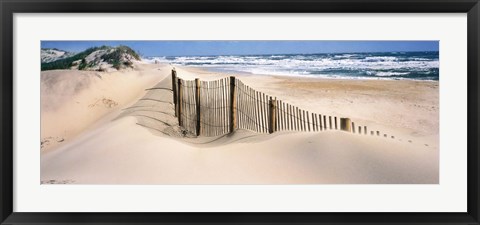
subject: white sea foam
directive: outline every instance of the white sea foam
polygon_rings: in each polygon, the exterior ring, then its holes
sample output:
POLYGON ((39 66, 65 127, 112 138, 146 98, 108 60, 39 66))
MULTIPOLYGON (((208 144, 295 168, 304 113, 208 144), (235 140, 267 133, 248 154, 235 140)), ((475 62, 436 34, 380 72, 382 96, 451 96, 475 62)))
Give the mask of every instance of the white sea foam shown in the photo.
POLYGON ((191 56, 169 57, 151 57, 147 59, 151 62, 157 61, 176 65, 185 66, 204 67, 219 70, 237 71, 246 73, 265 74, 288 75, 340 76, 355 77, 371 77, 369 76, 384 78, 393 77, 397 78, 430 79, 438 79, 438 70, 439 66, 438 53, 434 54, 430 53, 390 53, 383 55, 379 53, 354 53, 350 54, 327 54, 305 55, 261 55, 239 56, 191 56))

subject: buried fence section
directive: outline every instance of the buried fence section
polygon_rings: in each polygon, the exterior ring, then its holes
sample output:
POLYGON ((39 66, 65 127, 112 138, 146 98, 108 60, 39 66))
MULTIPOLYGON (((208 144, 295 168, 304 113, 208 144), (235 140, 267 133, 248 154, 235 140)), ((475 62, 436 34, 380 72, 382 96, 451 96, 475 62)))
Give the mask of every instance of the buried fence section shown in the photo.
MULTIPOLYGON (((173 100, 175 107, 175 114, 178 119, 179 126, 187 133, 198 136, 219 136, 233 132, 237 129, 244 129, 259 133, 272 133, 280 131, 292 131, 315 132, 330 130, 340 130, 356 134, 365 135, 369 134, 367 126, 357 126, 351 119, 314 113, 304 110, 271 96, 265 94, 252 88, 233 76, 212 81, 202 81, 197 78, 193 80, 184 80, 178 77, 176 71, 172 69, 172 80, 173 100)), ((379 131, 370 130, 370 135, 381 136, 379 131)))

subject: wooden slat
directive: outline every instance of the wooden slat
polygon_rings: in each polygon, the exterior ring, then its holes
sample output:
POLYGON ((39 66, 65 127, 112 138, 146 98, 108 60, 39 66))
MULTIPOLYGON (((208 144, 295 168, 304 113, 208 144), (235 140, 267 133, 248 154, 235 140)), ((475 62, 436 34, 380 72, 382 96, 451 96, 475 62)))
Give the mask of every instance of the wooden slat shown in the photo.
POLYGON ((197 117, 196 110, 195 91, 195 81, 191 81, 190 84, 191 82, 190 94, 191 92, 191 105, 190 103, 191 111, 191 132, 194 134, 196 134, 196 121, 197 117))
POLYGON ((194 114, 194 109, 193 105, 194 101, 193 102, 194 92, 192 91, 193 89, 193 82, 191 81, 189 81, 189 110, 190 108, 189 120, 190 124, 189 122, 190 128, 189 126, 189 131, 194 134, 195 133, 194 122, 195 119, 194 114))
POLYGON ((224 110, 223 99, 224 101, 223 94, 223 79, 220 79, 219 82, 219 87, 217 93, 218 93, 219 103, 219 116, 220 120, 219 129, 219 134, 222 135, 224 134, 224 125, 226 122, 224 118, 224 113, 223 108, 224 110))
POLYGON ((242 125, 243 129, 247 129, 246 111, 246 104, 245 100, 246 100, 245 90, 245 86, 242 82, 241 88, 242 86, 241 96, 241 100, 242 117, 242 125))
POLYGON ((222 135, 224 134, 224 130, 223 130, 225 122, 224 117, 223 108, 224 110, 223 99, 223 94, 222 90, 223 86, 223 79, 220 79, 219 82, 218 94, 219 100, 219 119, 220 117, 219 131, 220 135, 222 135))
POLYGON ((185 85, 184 92, 184 100, 183 98, 184 104, 184 121, 182 121, 182 125, 183 124, 185 129, 188 131, 189 124, 189 120, 188 113, 189 115, 188 100, 188 81, 184 81, 184 83, 181 83, 185 85))
POLYGON ((236 125, 237 128, 240 128, 239 123, 240 119, 239 104, 239 98, 238 100, 240 90, 239 85, 239 80, 237 79, 235 79, 235 85, 236 93, 235 91, 236 95, 235 94, 236 98, 235 105, 234 107, 235 107, 237 112, 236 115, 237 124, 236 125))
POLYGON ((299 109, 301 124, 301 131, 305 131, 305 124, 304 111, 301 109, 299 109))
POLYGON ((303 126, 303 130, 301 131, 306 131, 307 129, 306 127, 307 123, 306 125, 305 111, 303 110, 301 110, 302 122, 303 126))
POLYGON ((322 131, 323 131, 322 116, 320 113, 318 116, 317 114, 317 118, 319 123, 319 130, 322 131))
POLYGON ((208 86, 209 88, 209 82, 207 81, 205 81, 204 84, 205 85, 203 90, 205 91, 204 95, 203 96, 205 103, 204 102, 205 112, 204 116, 205 130, 206 136, 210 136, 209 130, 210 128, 208 121, 210 115, 209 102, 208 94, 209 96, 209 91, 208 86))
POLYGON ((254 128, 255 132, 259 132, 258 122, 257 115, 258 115, 257 106, 256 94, 254 89, 252 89, 250 94, 251 94, 253 100, 252 105, 253 103, 253 112, 254 128))
POLYGON ((202 124, 201 128, 201 132, 204 136, 208 136, 206 134, 206 130, 205 117, 207 114, 205 106, 206 102, 205 101, 205 95, 206 91, 205 90, 206 85, 205 83, 207 82, 202 81, 201 84, 201 115, 203 115, 201 118, 201 122, 202 124))
POLYGON ((205 116, 203 117, 204 127, 205 127, 204 130, 205 136, 210 136, 209 130, 210 126, 208 122, 208 121, 210 114, 209 105, 209 101, 208 97, 209 91, 208 86, 209 88, 209 82, 205 80, 203 88, 204 92, 203 96, 205 113, 204 114, 205 116))
POLYGON ((303 114, 304 118, 305 130, 303 131, 309 131, 309 122, 308 115, 308 111, 304 110, 303 109, 303 114))
POLYGON ((187 115, 187 131, 190 132, 191 132, 191 86, 191 82, 189 81, 187 81, 187 89, 186 87, 187 92, 186 96, 187 98, 187 102, 186 100, 187 106, 187 110, 188 108, 187 115))
POLYGON ((294 113, 295 125, 295 131, 298 131, 299 129, 299 123, 298 112, 298 108, 294 106, 292 106, 293 108, 294 113))
POLYGON ((244 129, 248 130, 248 116, 247 105, 247 101, 246 88, 245 84, 242 83, 242 102, 243 120, 243 125, 244 129))
POLYGON ((217 130, 216 123, 217 117, 216 112, 217 114, 216 103, 216 92, 215 94, 216 86, 216 81, 212 81, 212 88, 210 91, 212 95, 212 110, 213 108, 212 115, 212 126, 213 136, 217 136, 217 130))
POLYGON ((281 129, 281 121, 279 109, 280 109, 280 101, 276 99, 276 96, 274 101, 275 103, 275 119, 276 127, 275 131, 280 131, 281 129))
POLYGON ((250 104, 251 110, 250 109, 251 115, 251 122, 252 126, 251 126, 253 131, 257 132, 256 121, 255 101, 254 93, 254 89, 252 88, 250 88, 249 91, 250 98, 251 100, 250 104))
POLYGON ((283 103, 280 99, 278 103, 279 105, 279 109, 278 113, 279 111, 280 125, 280 130, 283 131, 284 129, 284 118, 283 103))
POLYGON ((312 127, 312 131, 317 132, 315 131, 319 131, 317 129, 317 125, 316 120, 315 113, 311 113, 312 127))
POLYGON ((307 130, 306 127, 307 123, 306 125, 305 111, 303 110, 301 110, 302 125, 303 127, 302 131, 306 131, 307 130))
POLYGON ((267 100, 268 96, 263 93, 262 94, 262 103, 264 108, 263 109, 264 112, 262 120, 263 118, 265 126, 264 128, 264 132, 267 133, 268 133, 268 102, 267 100))
POLYGON ((218 80, 216 81, 215 82, 216 85, 215 90, 215 95, 216 111, 215 116, 216 114, 216 125, 215 123, 216 129, 216 136, 220 135, 220 124, 221 126, 220 117, 220 105, 219 88, 219 80, 218 80))
POLYGON ((300 113, 300 109, 298 107, 294 107, 296 108, 296 112, 297 122, 298 123, 297 126, 297 130, 300 131, 302 130, 302 126, 300 113))
POLYGON ((260 105, 258 103, 258 98, 257 91, 255 90, 253 90, 253 93, 252 93, 254 97, 255 101, 255 119, 256 125, 255 125, 257 128, 257 132, 260 132, 261 130, 260 123, 261 125, 260 118, 260 114, 259 107, 260 105))
POLYGON ((286 103, 282 103, 282 108, 284 117, 283 120, 284 124, 283 128, 284 130, 288 130, 288 115, 286 105, 286 103))
POLYGON ((297 125, 296 109, 293 105, 291 105, 292 117, 293 124, 293 128, 292 130, 296 131, 298 126, 297 125))
POLYGON ((263 100, 264 98, 264 94, 260 92, 258 92, 260 104, 261 119, 262 127, 262 133, 266 132, 265 131, 266 124, 264 118, 265 112, 265 108, 263 100))
POLYGON ((302 115, 302 111, 300 108, 298 112, 299 112, 299 117, 300 121, 299 119, 300 123, 300 131, 304 131, 304 123, 303 119, 304 119, 302 115))
POLYGON ((185 87, 186 92, 185 97, 186 95, 186 102, 185 100, 186 106, 185 104, 186 108, 186 126, 185 126, 188 132, 190 131, 190 103, 189 105, 190 97, 190 90, 189 85, 190 87, 190 82, 188 81, 186 81, 186 89, 185 87))
POLYGON ((253 97, 254 102, 253 103, 254 111, 255 127, 255 131, 257 132, 261 131, 259 130, 258 121, 258 107, 257 102, 258 104, 256 97, 256 93, 254 89, 252 89, 251 94, 253 97))
POLYGON ((219 110, 218 111, 218 115, 219 119, 217 120, 219 121, 218 126, 218 134, 221 135, 223 134, 223 126, 224 122, 223 117, 223 110, 222 99, 223 101, 221 89, 222 87, 222 79, 218 80, 217 96, 218 100, 218 106, 219 110))
POLYGON ((225 123, 225 121, 223 117, 223 94, 222 90, 223 84, 223 79, 221 79, 217 82, 219 82, 219 86, 217 92, 217 93, 219 100, 219 122, 220 120, 219 127, 219 135, 223 135, 223 126, 225 123))
POLYGON ((192 86, 193 82, 191 81, 189 81, 189 111, 190 109, 189 116, 189 131, 194 134, 195 133, 193 124, 194 124, 193 122, 195 118, 193 116, 194 112, 193 111, 194 107, 192 107, 193 99, 194 96, 192 90, 192 86))
POLYGON ((214 91, 215 89, 215 81, 211 81, 211 85, 209 90, 208 91, 210 94, 210 99, 211 99, 210 103, 210 107, 212 110, 212 112, 210 118, 210 127, 212 132, 212 136, 215 136, 215 95, 214 91))
POLYGON ((252 105, 252 115, 253 123, 252 121, 253 129, 256 132, 258 132, 257 122, 256 117, 256 102, 255 97, 254 90, 255 89, 251 88, 249 93, 250 93, 252 101, 251 103, 252 105))
POLYGON ((280 100, 281 104, 280 103, 281 107, 281 112, 280 110, 281 115, 281 119, 282 123, 281 128, 282 131, 286 130, 286 117, 285 108, 285 104, 284 102, 280 100))
POLYGON ((290 104, 288 104, 288 108, 290 120, 290 126, 289 130, 293 131, 294 129, 293 113, 292 108, 290 104))
POLYGON ((231 121, 229 117, 230 102, 231 102, 229 94, 229 80, 227 77, 225 80, 225 95, 226 103, 225 101, 226 106, 225 110, 227 123, 226 126, 226 133, 229 133, 229 128, 231 125, 231 121))
POLYGON ((240 126, 243 130, 245 127, 245 114, 243 104, 244 106, 244 88, 243 83, 239 81, 239 90, 240 88, 239 95, 239 109, 241 117, 240 116, 239 128, 240 126))
POLYGON ((284 129, 285 121, 285 115, 283 109, 284 111, 284 106, 283 108, 284 103, 280 100, 279 101, 279 109, 278 113, 279 111, 280 125, 280 129, 282 132, 285 128, 284 129))
POLYGON ((261 128, 260 113, 260 108, 259 110, 260 106, 258 96, 258 92, 256 91, 254 91, 254 94, 256 102, 255 101, 256 109, 256 114, 257 128, 257 132, 261 132, 261 128))
POLYGON ((223 121, 225 122, 223 128, 223 134, 225 134, 229 131, 227 131, 229 125, 228 124, 229 121, 227 117, 228 117, 228 112, 227 114, 228 105, 227 107, 228 100, 226 92, 226 88, 227 80, 225 77, 222 81, 223 85, 222 88, 223 110, 223 121))
POLYGON ((286 123, 286 130, 291 130, 292 128, 292 126, 290 122, 291 122, 290 107, 291 106, 287 103, 285 103, 285 107, 286 117, 287 120, 285 121, 286 123))
POLYGON ((250 130, 250 121, 249 116, 250 118, 249 107, 249 100, 248 91, 248 87, 246 84, 244 87, 244 105, 245 117, 245 121, 246 129, 249 130, 250 130))
POLYGON ((292 105, 289 107, 291 108, 291 112, 292 118, 293 126, 292 130, 295 131, 297 130, 297 123, 296 110, 294 106, 292 105))
POLYGON ((224 122, 225 122, 223 130, 224 130, 223 132, 224 134, 228 133, 229 120, 228 117, 228 104, 227 87, 227 81, 228 81, 225 77, 223 80, 223 85, 222 89, 223 95, 223 102, 224 110, 223 108, 224 116, 224 122))
POLYGON ((258 91, 256 91, 256 96, 258 107, 258 120, 260 128, 260 133, 264 133, 265 124, 263 118, 264 111, 262 97, 262 93, 258 91))
POLYGON ((315 118, 317 126, 317 131, 321 131, 321 121, 317 118, 319 118, 319 114, 315 114, 315 118))
POLYGON ((322 118, 321 120, 322 116, 323 115, 319 114, 318 113, 317 118, 318 123, 319 131, 323 131, 322 124, 322 118))
POLYGON ((252 131, 255 131, 254 126, 253 115, 253 102, 251 94, 251 89, 248 85, 247 87, 248 101, 248 113, 249 117, 248 121, 249 125, 249 129, 252 131))
POLYGON ((309 115, 311 114, 307 111, 306 111, 307 125, 309 133, 311 130, 310 121, 309 117, 311 117, 309 115))
POLYGON ((295 107, 292 105, 290 105, 290 109, 292 113, 291 116, 292 114, 292 130, 295 131, 297 130, 297 115, 295 107))
POLYGON ((266 133, 270 132, 269 131, 268 128, 269 130, 269 117, 268 113, 269 105, 269 96, 265 94, 264 101, 265 109, 265 113, 266 129, 266 133))
POLYGON ((217 93, 218 83, 216 80, 212 83, 214 84, 214 88, 212 90, 214 102, 214 136, 218 136, 218 98, 217 93))
POLYGON ((281 108, 281 102, 280 100, 276 100, 276 113, 277 127, 276 131, 280 131, 282 130, 282 126, 281 111, 280 112, 281 108))

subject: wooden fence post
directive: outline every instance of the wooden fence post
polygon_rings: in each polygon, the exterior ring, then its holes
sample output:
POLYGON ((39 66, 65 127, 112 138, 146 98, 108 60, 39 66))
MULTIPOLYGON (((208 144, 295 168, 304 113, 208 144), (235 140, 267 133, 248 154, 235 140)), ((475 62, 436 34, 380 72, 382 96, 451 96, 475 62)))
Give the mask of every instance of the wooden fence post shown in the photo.
POLYGON ((233 76, 230 76, 230 128, 229 132, 232 133, 233 133, 235 128, 237 127, 236 114, 237 114, 236 109, 237 111, 235 104, 236 106, 236 102, 235 83, 235 79, 237 79, 233 76))
POLYGON ((200 124, 201 119, 200 106, 201 102, 200 101, 200 81, 197 77, 195 80, 195 91, 196 109, 196 121, 196 135, 199 136, 200 134, 200 130, 201 122, 200 124))
POLYGON ((343 131, 351 132, 352 130, 351 124, 351 119, 349 118, 340 118, 340 129, 343 131))
POLYGON ((320 131, 324 130, 323 127, 324 126, 322 122, 322 116, 320 113, 319 118, 319 125, 320 131))
POLYGON ((275 127, 275 110, 276 100, 273 100, 271 96, 269 99, 268 116, 269 114, 269 133, 271 133, 275 132, 276 128, 275 127))
POLYGON ((180 79, 178 79, 178 105, 177 103, 178 111, 178 122, 179 126, 183 126, 181 118, 182 116, 182 106, 181 108, 183 94, 182 93, 182 80, 180 79))
POLYGON ((175 116, 179 117, 178 116, 177 99, 177 94, 176 81, 177 83, 176 78, 177 80, 176 71, 175 69, 172 69, 172 87, 173 97, 173 101, 175 108, 175 116))

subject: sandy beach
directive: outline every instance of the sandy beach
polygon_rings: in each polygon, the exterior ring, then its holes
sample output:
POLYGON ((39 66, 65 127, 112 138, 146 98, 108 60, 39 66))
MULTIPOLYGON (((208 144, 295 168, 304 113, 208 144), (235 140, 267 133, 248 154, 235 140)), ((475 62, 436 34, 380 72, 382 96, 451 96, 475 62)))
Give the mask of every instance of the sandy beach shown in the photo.
POLYGON ((41 88, 41 139, 41 182, 48 184, 66 183, 71 184, 408 184, 412 183, 435 184, 439 183, 439 81, 327 79, 304 76, 285 76, 224 73, 189 67, 176 67, 177 75, 183 79, 213 80, 233 75, 255 89, 311 112, 350 118, 357 123, 389 134, 388 138, 348 133, 341 131, 303 132, 278 132, 271 134, 261 134, 238 129, 234 134, 211 138, 186 138, 178 135, 178 127, 171 105, 147 103, 141 100, 145 96, 166 101, 172 100, 172 92, 146 90, 153 87, 170 87, 172 66, 164 64, 138 64, 134 68, 115 72, 106 72, 67 70, 42 71, 41 88), (153 108, 164 113, 141 112, 137 106, 153 108), (165 122, 155 123, 145 117, 152 117, 165 122))

